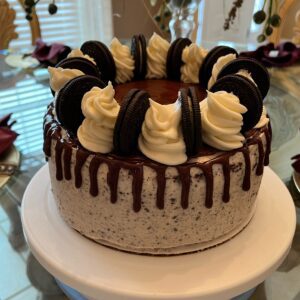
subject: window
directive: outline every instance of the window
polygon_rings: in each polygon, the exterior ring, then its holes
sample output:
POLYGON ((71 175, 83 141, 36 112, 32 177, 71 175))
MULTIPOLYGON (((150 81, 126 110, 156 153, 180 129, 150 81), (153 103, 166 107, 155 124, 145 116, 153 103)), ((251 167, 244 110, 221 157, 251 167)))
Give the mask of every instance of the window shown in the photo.
MULTIPOLYGON (((81 45, 85 40, 96 39, 106 42, 110 41, 112 37, 112 17, 111 0, 100 0, 102 1, 92 0, 87 1, 81 0, 57 0, 58 12, 54 15, 48 14, 48 6, 51 0, 42 0, 36 5, 43 40, 49 43, 58 42, 63 43, 73 48, 81 45)), ((25 13, 18 0, 7 0, 16 11, 16 19, 17 31, 19 35, 18 39, 11 42, 10 48, 22 51, 32 49, 31 42, 31 33, 29 23, 25 18, 25 13)))
MULTIPOLYGON (((22 151, 23 155, 30 156, 36 155, 41 153, 43 141, 42 130, 43 116, 46 110, 47 106, 53 98, 49 88, 48 81, 41 81, 42 76, 37 76, 26 75, 22 72, 17 75, 15 70, 4 70, 5 66, 0 63, 0 115, 2 115, 13 112, 13 118, 18 121, 12 128, 20 134, 15 144, 22 151)), ((96 39, 108 43, 112 37, 112 25, 111 0, 91 0, 87 1, 83 0, 70 0, 56 1, 58 8, 58 14, 51 16, 48 12, 48 5, 51 0, 41 0, 37 6, 37 12, 39 19, 43 38, 47 43, 60 42, 68 45, 72 47, 79 47, 85 40, 96 39)), ((17 13, 16 17, 17 31, 20 37, 9 45, 11 49, 25 53, 32 50, 30 26, 25 18, 25 14, 18 1, 19 0, 7 0, 17 13)))
POLYGON ((201 0, 199 8, 199 27, 197 39, 198 43, 208 48, 211 48, 218 44, 233 46, 233 47, 243 49, 247 48, 251 49, 257 47, 256 37, 261 28, 260 26, 255 24, 252 20, 252 13, 262 7, 264 0, 254 0, 244 1, 242 8, 238 10, 237 16, 230 30, 224 31, 223 26, 225 20, 232 5, 233 1, 231 0, 221 0, 207 1, 201 0), (209 17, 214 15, 214 18, 209 17))

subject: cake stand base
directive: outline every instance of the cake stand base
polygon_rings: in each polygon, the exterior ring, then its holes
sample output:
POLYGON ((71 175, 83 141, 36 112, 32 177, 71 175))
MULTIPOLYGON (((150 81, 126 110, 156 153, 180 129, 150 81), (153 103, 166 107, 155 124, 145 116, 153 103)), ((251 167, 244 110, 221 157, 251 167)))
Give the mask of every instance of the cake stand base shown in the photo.
POLYGON ((244 230, 232 239, 221 245, 201 252, 181 256, 163 257, 156 257, 128 254, 105 247, 85 238, 75 231, 67 226, 59 214, 51 189, 47 164, 34 176, 25 193, 22 203, 22 217, 24 232, 31 250, 41 264, 60 281, 78 291, 89 299, 105 300, 184 299, 200 300, 227 299, 237 296, 259 284, 269 275, 276 270, 286 256, 290 248, 296 225, 296 218, 294 205, 291 197, 285 186, 270 168, 266 168, 258 196, 256 212, 249 224, 244 230))

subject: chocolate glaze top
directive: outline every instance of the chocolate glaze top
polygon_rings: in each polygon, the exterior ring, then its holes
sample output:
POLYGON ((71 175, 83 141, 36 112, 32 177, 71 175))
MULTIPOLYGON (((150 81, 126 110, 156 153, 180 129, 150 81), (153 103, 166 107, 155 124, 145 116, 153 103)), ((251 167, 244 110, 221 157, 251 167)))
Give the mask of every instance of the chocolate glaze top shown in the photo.
POLYGON ((185 83, 177 81, 172 81, 164 79, 148 79, 150 80, 134 81, 125 83, 114 86, 115 92, 115 99, 120 103, 124 97, 131 89, 135 88, 147 91, 150 95, 153 100, 161 104, 169 104, 175 102, 178 97, 178 91, 182 88, 187 88, 191 86, 195 86, 198 92, 200 102, 206 97, 206 91, 197 84, 185 83))

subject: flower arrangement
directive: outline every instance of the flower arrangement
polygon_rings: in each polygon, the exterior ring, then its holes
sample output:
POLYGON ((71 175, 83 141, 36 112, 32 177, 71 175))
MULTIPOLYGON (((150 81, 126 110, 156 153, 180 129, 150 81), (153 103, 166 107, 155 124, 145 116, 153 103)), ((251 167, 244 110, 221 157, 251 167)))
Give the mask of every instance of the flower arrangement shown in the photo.
MULTIPOLYGON (((274 27, 279 27, 281 23, 281 18, 278 13, 279 9, 279 0, 265 0, 261 9, 254 13, 253 19, 256 24, 264 24, 262 32, 257 38, 257 41, 260 43, 265 41, 267 36, 272 35, 274 27)), ((224 30, 228 30, 233 23, 236 17, 237 10, 241 8, 244 0, 234 0, 232 7, 228 14, 228 16, 225 20, 224 27, 223 25, 224 30)))
MULTIPOLYGON (((32 19, 32 15, 33 11, 40 0, 24 0, 24 9, 26 13, 26 19, 29 21, 33 20, 32 19)), ((55 0, 52 0, 50 4, 48 6, 48 11, 50 15, 56 14, 56 13, 58 9, 56 3, 55 5, 55 0)))

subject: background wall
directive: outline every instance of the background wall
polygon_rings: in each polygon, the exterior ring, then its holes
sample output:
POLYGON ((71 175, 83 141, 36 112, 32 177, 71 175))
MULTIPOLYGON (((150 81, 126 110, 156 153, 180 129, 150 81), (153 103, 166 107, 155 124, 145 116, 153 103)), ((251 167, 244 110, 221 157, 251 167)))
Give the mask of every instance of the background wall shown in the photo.
POLYGON ((285 23, 283 27, 282 38, 288 38, 290 39, 293 35, 293 28, 295 25, 295 16, 298 10, 300 10, 300 1, 298 0, 296 0, 292 7, 291 8, 287 16, 285 23))
MULTIPOLYGON (((198 34, 197 42, 208 40, 212 40, 215 43, 223 39, 234 40, 232 41, 239 42, 236 40, 239 36, 243 23, 250 24, 251 16, 249 13, 253 11, 253 6, 255 2, 255 9, 258 9, 261 5, 262 0, 250 0, 245 3, 242 15, 238 18, 241 24, 236 23, 233 27, 233 30, 225 32, 221 29, 228 10, 227 4, 232 4, 231 0, 207 0, 201 1, 202 5, 202 11, 204 12, 204 16, 199 18, 200 26, 204 23, 203 32, 198 34), (214 15, 213 19, 209 18, 210 15, 214 15)), ((113 23, 114 29, 114 35, 121 39, 127 39, 131 38, 133 34, 143 33, 148 39, 154 31, 158 32, 157 28, 149 16, 144 6, 145 2, 153 16, 158 9, 159 1, 155 8, 151 7, 148 0, 112 0, 113 23)), ((300 0, 296 0, 295 3, 290 11, 283 27, 283 33, 282 37, 290 39, 293 35, 293 31, 295 15, 298 10, 300 10, 300 0)), ((259 27, 253 35, 253 42, 255 42, 257 34, 261 32, 259 27)), ((240 35, 245 37, 245 33, 240 35)))
POLYGON ((121 39, 127 39, 132 37, 132 35, 142 33, 148 38, 149 38, 155 30, 157 33, 157 29, 153 22, 147 13, 147 10, 145 9, 144 2, 145 2, 150 10, 151 14, 154 14, 157 10, 157 4, 154 8, 150 6, 148 0, 143 1, 141 0, 112 0, 112 7, 114 28, 114 32, 115 36, 121 39))

